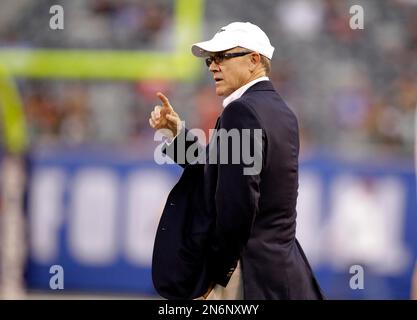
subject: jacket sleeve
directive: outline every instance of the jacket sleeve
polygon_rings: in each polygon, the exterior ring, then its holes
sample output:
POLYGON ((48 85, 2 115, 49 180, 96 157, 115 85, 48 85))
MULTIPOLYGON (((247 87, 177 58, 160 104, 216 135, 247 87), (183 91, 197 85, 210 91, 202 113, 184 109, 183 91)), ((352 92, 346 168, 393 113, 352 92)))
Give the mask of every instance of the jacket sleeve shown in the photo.
POLYGON ((249 106, 239 101, 235 101, 227 106, 220 119, 220 129, 217 133, 217 184, 215 192, 215 203, 217 215, 214 233, 214 239, 209 251, 209 260, 212 276, 215 282, 221 285, 226 286, 235 268, 243 249, 249 238, 254 220, 259 210, 260 186, 260 180, 261 170, 264 164, 266 144, 266 138, 260 122, 254 110, 249 106), (239 143, 229 141, 226 148, 226 135, 232 136, 232 131, 239 133, 240 139, 239 143), (249 162, 248 154, 253 156, 253 163, 249 162), (224 156, 227 152, 228 160, 225 164, 224 156))
POLYGON ((162 153, 168 156, 179 165, 184 168, 190 164, 198 161, 203 160, 205 147, 202 146, 198 141, 197 137, 184 127, 177 136, 173 140, 170 144, 166 143, 162 148, 162 153))

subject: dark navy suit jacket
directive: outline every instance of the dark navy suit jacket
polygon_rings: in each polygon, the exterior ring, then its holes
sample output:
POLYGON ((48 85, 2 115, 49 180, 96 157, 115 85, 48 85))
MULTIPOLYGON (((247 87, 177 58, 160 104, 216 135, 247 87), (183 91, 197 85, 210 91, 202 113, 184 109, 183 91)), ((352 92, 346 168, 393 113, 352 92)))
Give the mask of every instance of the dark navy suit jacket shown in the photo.
MULTIPOLYGON (((231 147, 227 151, 230 155, 228 164, 216 164, 182 163, 184 170, 182 176, 169 195, 160 222, 155 240, 152 271, 155 288, 163 296, 169 299, 187 299, 199 297, 206 291, 210 281, 226 286, 239 259, 241 263, 245 299, 322 299, 323 295, 300 245, 296 239, 296 204, 298 192, 298 164, 299 140, 297 119, 269 81, 262 81, 253 85, 238 99, 229 104, 222 113, 216 125, 216 129, 251 129, 251 138, 254 139, 254 129, 262 129, 262 139, 256 142, 262 145, 262 168, 258 174, 244 175, 242 169, 249 167, 241 157, 238 165, 231 163, 231 147)), ((179 163, 178 143, 190 133, 184 129, 177 138, 163 151, 179 163)), ((205 150, 218 149, 220 144, 212 144, 219 137, 215 135, 205 150)), ((196 139, 184 142, 186 150, 196 139)), ((255 142, 250 145, 251 156, 255 150, 255 142)))

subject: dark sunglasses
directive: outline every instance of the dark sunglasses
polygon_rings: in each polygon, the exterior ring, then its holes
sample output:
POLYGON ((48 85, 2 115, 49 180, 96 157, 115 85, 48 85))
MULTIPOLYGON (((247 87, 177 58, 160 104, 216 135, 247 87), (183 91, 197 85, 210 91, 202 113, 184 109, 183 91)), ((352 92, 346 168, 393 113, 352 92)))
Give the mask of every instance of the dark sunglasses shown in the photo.
POLYGON ((213 61, 218 65, 225 59, 229 59, 246 55, 252 53, 252 51, 244 51, 246 52, 227 53, 218 53, 207 58, 205 60, 207 67, 211 67, 210 66, 213 61))

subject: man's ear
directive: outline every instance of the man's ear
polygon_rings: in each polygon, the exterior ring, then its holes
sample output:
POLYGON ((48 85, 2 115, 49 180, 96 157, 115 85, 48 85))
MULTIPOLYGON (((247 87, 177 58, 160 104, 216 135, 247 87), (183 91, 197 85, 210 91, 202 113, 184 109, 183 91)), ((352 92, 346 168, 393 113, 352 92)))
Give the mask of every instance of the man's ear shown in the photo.
POLYGON ((252 53, 250 56, 250 71, 254 71, 259 63, 261 59, 260 54, 256 53, 252 53))

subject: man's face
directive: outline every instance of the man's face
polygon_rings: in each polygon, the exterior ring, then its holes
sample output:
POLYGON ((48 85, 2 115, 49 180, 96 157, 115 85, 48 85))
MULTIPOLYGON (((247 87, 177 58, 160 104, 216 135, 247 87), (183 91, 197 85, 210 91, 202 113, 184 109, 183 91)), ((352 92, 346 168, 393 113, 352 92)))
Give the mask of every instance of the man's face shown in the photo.
MULTIPOLYGON (((222 96, 226 97, 236 90, 242 86, 247 83, 251 76, 250 69, 250 59, 251 55, 249 54, 247 55, 238 57, 234 57, 230 59, 223 59, 223 61, 218 64, 213 61, 209 67, 210 72, 212 72, 215 83, 216 93, 218 96, 222 96)), ((225 51, 225 53, 245 52, 250 50, 238 47, 237 47, 232 49, 225 51)))

